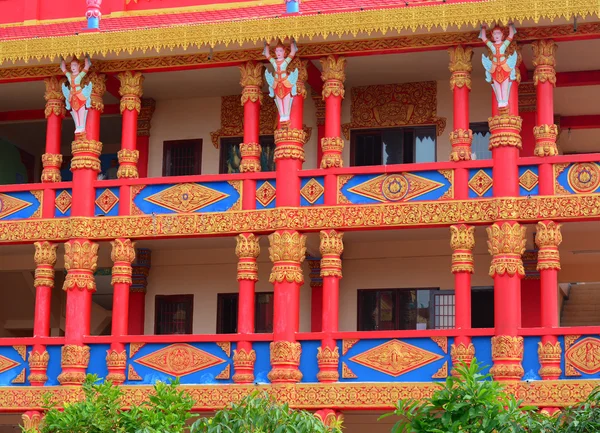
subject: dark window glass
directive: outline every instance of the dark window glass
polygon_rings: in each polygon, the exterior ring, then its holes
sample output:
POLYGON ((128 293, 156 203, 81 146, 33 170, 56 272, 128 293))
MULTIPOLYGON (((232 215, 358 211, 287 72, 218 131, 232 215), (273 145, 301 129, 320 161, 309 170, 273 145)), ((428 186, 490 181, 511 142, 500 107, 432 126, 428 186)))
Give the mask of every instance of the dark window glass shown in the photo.
MULTIPOLYGON (((217 334, 237 333, 238 309, 238 300, 239 298, 237 293, 229 294, 218 294, 217 329, 217 334)), ((273 292, 255 293, 255 333, 269 333, 273 332, 273 292)))
POLYGON ((201 174, 201 165, 202 139, 196 140, 187 140, 165 141, 163 147, 163 176, 174 176, 197 175, 201 174))
POLYGON ((358 290, 358 331, 388 330, 401 330, 434 329, 435 322, 432 310, 432 294, 440 293, 438 289, 384 289, 382 290, 358 290))
POLYGON ((169 296, 157 295, 155 299, 155 335, 178 334, 192 334, 193 304, 193 295, 183 295, 169 296))
MULTIPOLYGON (((240 172, 239 168, 241 161, 240 145, 244 140, 240 137, 230 137, 226 138, 222 138, 220 142, 220 173, 225 174, 231 174, 240 172)), ((275 145, 273 136, 261 136, 259 140, 261 147, 261 171, 266 172, 275 171, 274 153, 275 145)))
POLYGON ((374 130, 359 130, 351 132, 351 165, 356 166, 383 165, 422 162, 435 162, 436 156, 436 128, 432 126, 423 126, 421 127, 389 128, 374 130))

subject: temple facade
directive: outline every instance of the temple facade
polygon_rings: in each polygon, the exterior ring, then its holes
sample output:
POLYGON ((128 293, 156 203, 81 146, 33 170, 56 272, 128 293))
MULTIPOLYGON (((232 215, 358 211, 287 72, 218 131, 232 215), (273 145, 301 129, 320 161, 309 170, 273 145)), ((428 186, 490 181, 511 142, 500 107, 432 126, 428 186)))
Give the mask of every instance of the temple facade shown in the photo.
POLYGON ((195 411, 211 412, 260 387, 280 400, 328 419, 344 417, 347 432, 390 431, 391 424, 376 419, 402 398, 427 398, 458 364, 476 359, 517 398, 551 412, 584 399, 600 382, 600 152, 600 59, 600 21, 596 0, 563 4, 533 0, 391 1, 255 0, 72 0, 68 6, 50 0, 0 1, 0 405, 0 432, 20 423, 34 427, 39 422, 43 395, 50 392, 68 401, 90 372, 125 387, 127 405, 138 403, 156 381, 177 378, 195 400, 195 411))

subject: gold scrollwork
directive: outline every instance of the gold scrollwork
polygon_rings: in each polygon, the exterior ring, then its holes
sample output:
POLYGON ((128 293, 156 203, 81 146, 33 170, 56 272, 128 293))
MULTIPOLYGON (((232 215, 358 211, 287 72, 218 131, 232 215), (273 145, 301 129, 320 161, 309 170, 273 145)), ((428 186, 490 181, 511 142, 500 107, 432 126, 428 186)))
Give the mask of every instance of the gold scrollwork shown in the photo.
POLYGON ((493 257, 489 272, 490 276, 501 275, 507 274, 511 276, 517 275, 521 276, 525 275, 522 259, 526 244, 526 228, 517 223, 513 224, 506 222, 496 223, 486 229, 489 239, 487 243, 489 252, 493 257))
POLYGON ((271 382, 297 382, 301 380, 302 374, 299 370, 301 351, 302 353, 301 344, 297 342, 283 341, 270 342, 270 355, 272 370, 268 373, 268 377, 271 382))
POLYGON ((562 243, 561 225, 552 221, 542 221, 537 224, 536 229, 535 242, 539 248, 538 257, 537 270, 544 270, 551 269, 560 270, 561 268, 558 247, 562 243))
POLYGON ((520 149, 522 148, 522 142, 520 134, 522 126, 522 117, 506 114, 507 113, 488 118, 488 121, 491 134, 489 144, 489 149, 500 147, 516 147, 520 149))
POLYGON ((461 88, 466 87, 471 90, 471 77, 472 65, 473 49, 470 47, 464 47, 461 45, 449 48, 448 51, 450 58, 449 69, 451 73, 450 84, 451 91, 455 89, 455 87, 461 88))
POLYGON ((451 235, 451 239, 450 244, 453 251, 451 271, 453 273, 463 272, 472 273, 474 272, 474 261, 472 251, 475 244, 475 236, 474 238, 475 227, 462 224, 460 225, 455 225, 450 227, 451 235))
POLYGON ((534 155, 539 157, 554 156, 558 155, 558 151, 556 143, 558 135, 558 128, 556 124, 549 125, 545 124, 543 125, 535 126, 534 129, 535 144, 534 155))
POLYGON ((450 161, 459 161, 463 160, 467 161, 472 159, 472 153, 471 146, 473 138, 472 131, 471 129, 463 130, 465 129, 458 129, 450 132, 450 141, 452 148, 450 156, 450 161))
POLYGON ((556 73, 555 69, 556 63, 556 51, 558 47, 554 40, 550 39, 540 39, 532 43, 534 72, 533 79, 536 86, 540 83, 548 82, 555 86, 556 84, 556 73))
POLYGON ((143 94, 142 88, 144 77, 141 72, 124 71, 118 74, 117 77, 121 84, 119 91, 121 97, 120 106, 121 115, 126 110, 136 110, 139 114, 141 110, 141 98, 143 94))

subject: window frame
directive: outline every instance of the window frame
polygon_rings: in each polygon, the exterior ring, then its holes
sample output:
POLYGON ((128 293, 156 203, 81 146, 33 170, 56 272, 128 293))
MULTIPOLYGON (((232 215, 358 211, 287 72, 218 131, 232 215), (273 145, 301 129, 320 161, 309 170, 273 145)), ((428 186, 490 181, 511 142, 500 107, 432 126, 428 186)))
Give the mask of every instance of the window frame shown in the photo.
MULTIPOLYGON (((239 292, 232 292, 228 293, 217 293, 217 301, 216 334, 232 335, 223 333, 221 327, 221 306, 224 298, 235 298, 239 301, 239 292)), ((269 295, 274 296, 274 291, 265 291, 263 292, 255 292, 254 300, 255 304, 254 311, 254 325, 255 333, 264 334, 264 333, 268 334, 273 332, 257 332, 257 314, 258 297, 262 295, 269 295)), ((236 317, 236 334, 237 332, 237 315, 236 317)), ((274 308, 274 301, 273 306, 274 308)))
POLYGON ((189 302, 189 320, 186 316, 186 331, 183 335, 189 335, 193 334, 194 301, 194 294, 168 295, 160 295, 156 294, 154 299, 155 303, 154 324, 154 335, 179 335, 177 334, 158 334, 159 326, 158 315, 160 308, 160 306, 166 303, 176 303, 189 302))
MULTIPOLYGON (((438 124, 419 124, 417 125, 409 125, 395 126, 376 128, 363 128, 351 129, 349 133, 350 135, 350 167, 357 167, 356 162, 356 137, 362 135, 374 135, 376 132, 381 137, 384 130, 401 130, 404 134, 410 130, 413 130, 413 161, 416 157, 415 129, 422 128, 431 127, 435 130, 434 134, 435 142, 434 146, 435 148, 434 154, 435 162, 438 162, 438 144, 437 140, 438 134, 438 124)), ((381 163, 372 166, 383 165, 388 165, 383 163, 383 140, 381 138, 382 146, 379 153, 381 163)), ((417 162, 404 162, 401 164, 411 164, 417 162)))
POLYGON ((182 140, 169 140, 163 141, 163 150, 162 173, 162 177, 171 177, 176 175, 168 174, 170 168, 168 165, 168 157, 169 153, 173 148, 182 147, 186 144, 191 145, 194 153, 194 173, 189 175, 201 175, 203 139, 184 139, 182 140))
MULTIPOLYGON (((357 289, 357 313, 356 328, 358 332, 374 332, 379 330, 369 331, 363 330, 361 327, 361 320, 363 309, 364 308, 361 302, 361 293, 366 292, 384 292, 389 291, 396 292, 413 290, 417 291, 426 290, 430 291, 430 299, 432 294, 436 292, 442 292, 441 287, 405 287, 401 288, 391 288, 361 289, 357 289)), ((396 302, 393 308, 395 316, 395 327, 399 323, 400 303, 396 302)), ((433 312, 433 306, 430 300, 429 310, 433 312)), ((394 331, 401 330, 399 329, 394 329, 394 331)), ((433 314, 429 316, 433 318, 433 314)), ((410 329, 406 331, 412 331, 410 329)))

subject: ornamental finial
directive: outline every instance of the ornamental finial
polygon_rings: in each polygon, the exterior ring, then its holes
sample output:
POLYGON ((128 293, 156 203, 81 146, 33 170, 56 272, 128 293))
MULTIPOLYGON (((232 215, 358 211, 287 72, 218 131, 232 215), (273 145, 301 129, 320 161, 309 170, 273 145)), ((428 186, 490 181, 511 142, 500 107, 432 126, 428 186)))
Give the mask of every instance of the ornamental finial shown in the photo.
POLYGON ((95 30, 99 29, 99 23, 102 15, 100 9, 101 3, 102 5, 102 0, 86 0, 87 7, 86 16, 88 23, 88 29, 95 30))

